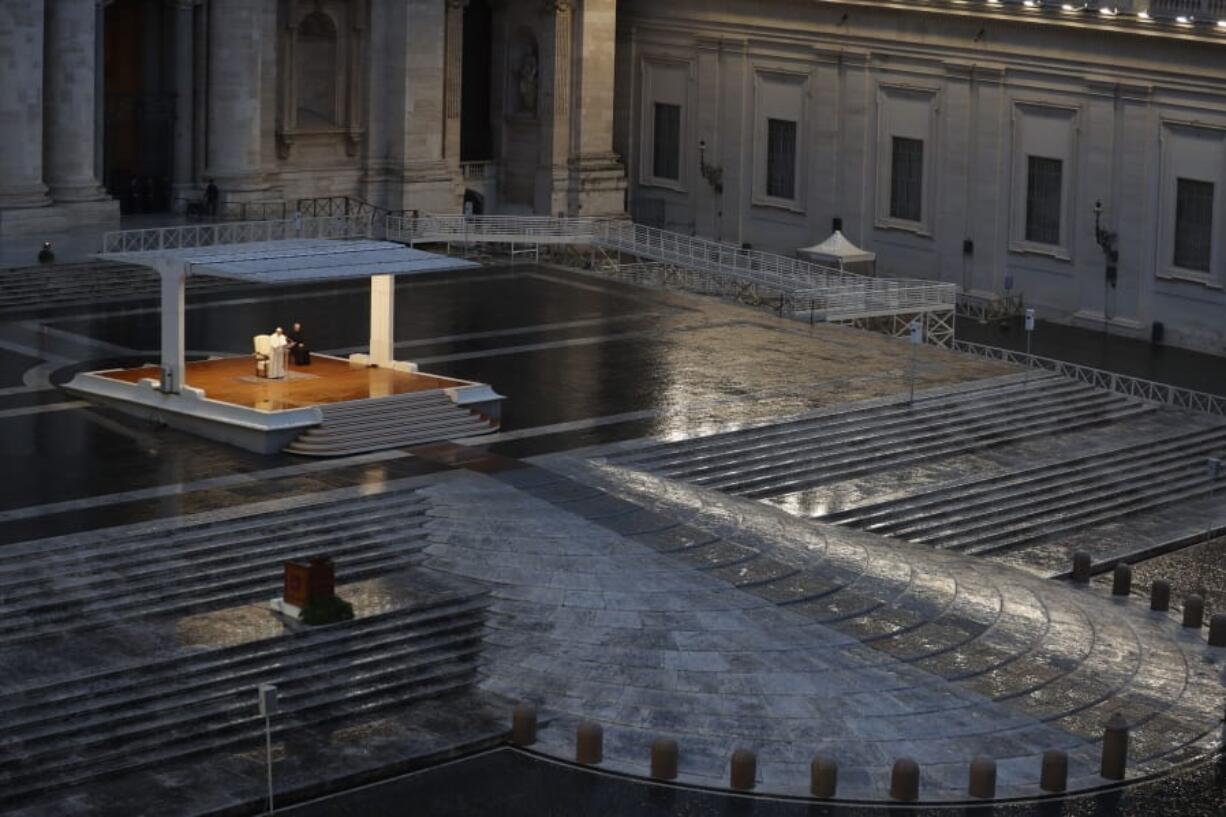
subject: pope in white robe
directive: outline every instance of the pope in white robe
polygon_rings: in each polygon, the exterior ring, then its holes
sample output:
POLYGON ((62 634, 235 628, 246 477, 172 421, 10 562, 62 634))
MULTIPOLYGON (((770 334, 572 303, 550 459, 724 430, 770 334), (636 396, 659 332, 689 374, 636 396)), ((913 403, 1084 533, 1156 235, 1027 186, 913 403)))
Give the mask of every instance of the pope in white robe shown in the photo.
POLYGON ((271 354, 268 364, 268 378, 285 378, 289 341, 281 327, 277 327, 270 338, 271 354))

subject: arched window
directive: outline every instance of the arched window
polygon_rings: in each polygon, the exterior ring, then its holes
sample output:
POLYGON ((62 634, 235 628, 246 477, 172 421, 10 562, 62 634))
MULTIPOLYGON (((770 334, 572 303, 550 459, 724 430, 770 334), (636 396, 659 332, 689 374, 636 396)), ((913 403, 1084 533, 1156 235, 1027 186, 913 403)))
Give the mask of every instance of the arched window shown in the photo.
POLYGON ((338 95, 339 71, 337 28, 330 16, 321 11, 316 11, 303 18, 298 27, 294 52, 298 122, 299 128, 339 124, 338 95))

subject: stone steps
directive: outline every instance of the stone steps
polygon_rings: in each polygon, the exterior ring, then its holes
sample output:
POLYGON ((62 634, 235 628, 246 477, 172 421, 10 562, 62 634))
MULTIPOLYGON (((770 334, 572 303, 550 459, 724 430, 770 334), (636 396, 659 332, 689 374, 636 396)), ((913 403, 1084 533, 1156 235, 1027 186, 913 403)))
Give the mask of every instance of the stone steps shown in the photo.
POLYGON ((338 502, 303 510, 306 518, 288 522, 289 511, 258 514, 226 522, 186 526, 165 536, 157 530, 80 545, 75 559, 66 560, 58 547, 16 549, 5 561, 5 571, 0 578, 0 645, 158 616, 181 615, 269 599, 280 591, 285 561, 324 553, 334 558, 342 581, 354 581, 401 569, 421 561, 425 545, 425 505, 419 501, 402 502, 412 493, 394 493, 377 498, 338 502))
POLYGON ((772 465, 770 469, 746 477, 738 475, 712 480, 693 480, 699 484, 755 498, 774 496, 866 474, 1042 436, 1046 436, 1088 426, 1113 422, 1154 409, 1137 402, 1124 399, 1104 398, 1037 411, 1013 412, 990 421, 966 424, 946 435, 927 435, 919 432, 901 439, 892 438, 880 443, 843 446, 819 456, 791 457, 772 465))
POLYGON ((477 678, 486 602, 484 593, 454 593, 420 605, 328 627, 303 630, 283 637, 67 679, 15 692, 0 702, 0 781, 8 801, 24 799, 122 772, 127 772, 204 754, 252 750, 260 746, 264 723, 257 713, 255 687, 262 682, 278 685, 280 709, 272 721, 274 737, 291 729, 369 713, 469 688, 477 678))
POLYGON ((323 422, 305 431, 284 449, 288 453, 310 456, 343 456, 378 450, 411 446, 490 433, 497 429, 488 420, 456 404, 441 390, 405 394, 376 400, 322 406, 323 422))
POLYGON ((1004 410, 974 417, 961 412, 945 411, 941 421, 918 421, 893 429, 878 429, 872 426, 861 426, 850 432, 798 437, 791 445, 775 447, 764 456, 754 452, 738 451, 736 459, 696 469, 675 470, 667 475, 702 484, 717 485, 731 475, 739 478, 759 472, 773 470, 781 463, 803 462, 812 455, 852 449, 860 450, 885 448, 894 445, 907 445, 922 440, 926 441, 947 440, 1029 419, 1042 419, 1089 407, 1103 406, 1116 403, 1110 396, 1086 390, 1030 404, 1024 408, 1004 410))
MULTIPOLYGON (((91 303, 120 299, 157 298, 160 293, 159 279, 151 269, 136 265, 96 261, 68 264, 41 265, 0 270, 0 312, 91 303)), ((187 280, 189 288, 196 291, 234 287, 234 281, 194 275, 187 280)))
POLYGON ((648 448, 610 457, 613 462, 665 474, 673 467, 685 467, 708 461, 717 462, 726 452, 747 449, 767 450, 771 444, 787 448, 794 438, 873 429, 885 429, 895 426, 911 427, 928 417, 941 417, 951 408, 963 407, 972 411, 981 406, 990 409, 993 404, 1009 398, 1022 389, 1054 393, 1077 385, 1052 376, 1043 376, 1031 382, 1028 389, 1017 383, 995 384, 988 388, 918 397, 912 405, 901 402, 879 403, 824 412, 816 416, 692 439, 654 445, 648 448))
POLYGON ((1226 439, 1226 428, 1203 428, 1167 436, 1137 445, 1130 445, 1054 463, 1048 462, 984 478, 975 477, 937 485, 927 489, 882 501, 871 501, 858 506, 817 516, 822 521, 891 535, 901 526, 916 520, 922 520, 955 501, 959 509, 974 507, 984 502, 994 503, 1001 497, 1008 498, 1018 496, 1018 489, 1041 490, 1044 485, 1073 483, 1089 474, 1140 462, 1195 453, 1226 439))
POLYGON ((1056 464, 1047 464, 974 481, 966 480, 921 494, 824 516, 822 520, 931 546, 977 554, 997 554, 1051 535, 1078 530, 1128 514, 1166 506, 1208 494, 1211 490, 1205 472, 1205 458, 1226 453, 1226 428, 1199 430, 1056 464))

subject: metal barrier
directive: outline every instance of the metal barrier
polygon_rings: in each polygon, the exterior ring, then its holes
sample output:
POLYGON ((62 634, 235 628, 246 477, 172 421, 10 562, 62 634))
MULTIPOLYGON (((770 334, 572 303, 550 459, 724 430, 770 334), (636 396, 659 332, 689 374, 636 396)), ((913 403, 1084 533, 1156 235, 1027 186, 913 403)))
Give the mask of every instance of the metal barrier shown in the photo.
POLYGON ((955 284, 908 279, 871 278, 793 258, 685 235, 618 219, 493 216, 423 216, 387 219, 386 237, 406 243, 501 243, 515 245, 579 244, 636 257, 655 265, 648 268, 611 264, 614 274, 651 271, 653 280, 666 281, 668 267, 678 272, 671 277, 687 288, 696 280, 698 291, 751 297, 760 302, 772 301, 781 315, 806 311, 812 321, 859 322, 879 317, 907 316, 907 321, 928 313, 941 313, 938 319, 924 321, 934 329, 933 341, 943 345, 952 339, 952 314, 958 297, 955 284))
POLYGON ((1051 372, 1103 389, 1142 400, 1175 408, 1226 417, 1226 397, 1187 389, 1068 362, 955 339, 951 345, 954 350, 1008 363, 1051 372))
POLYGON ((372 237, 374 224, 370 216, 337 216, 321 218, 296 218, 280 220, 192 224, 181 226, 109 232, 103 235, 102 254, 150 252, 243 243, 284 240, 329 238, 334 239, 372 237))

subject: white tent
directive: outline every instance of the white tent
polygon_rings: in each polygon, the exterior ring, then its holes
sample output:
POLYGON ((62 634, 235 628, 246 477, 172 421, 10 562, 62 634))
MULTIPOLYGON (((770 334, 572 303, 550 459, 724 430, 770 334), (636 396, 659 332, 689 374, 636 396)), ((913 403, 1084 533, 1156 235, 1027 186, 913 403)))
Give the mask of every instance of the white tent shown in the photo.
POLYGON ((836 266, 841 270, 845 269, 863 274, 872 274, 875 253, 863 250, 852 243, 837 229, 826 239, 820 243, 810 247, 798 249, 796 254, 803 259, 827 266, 836 266))

